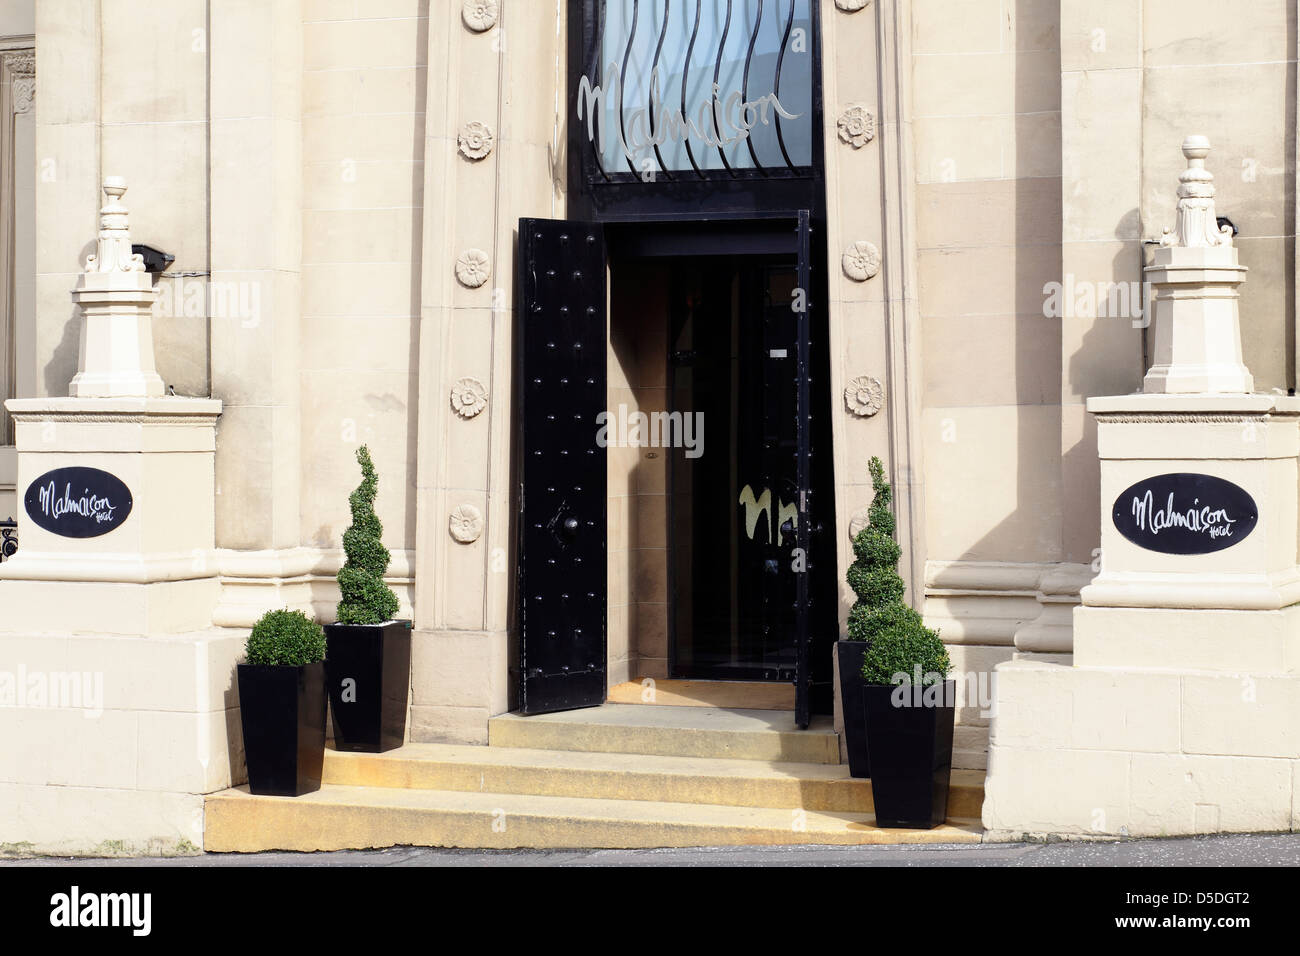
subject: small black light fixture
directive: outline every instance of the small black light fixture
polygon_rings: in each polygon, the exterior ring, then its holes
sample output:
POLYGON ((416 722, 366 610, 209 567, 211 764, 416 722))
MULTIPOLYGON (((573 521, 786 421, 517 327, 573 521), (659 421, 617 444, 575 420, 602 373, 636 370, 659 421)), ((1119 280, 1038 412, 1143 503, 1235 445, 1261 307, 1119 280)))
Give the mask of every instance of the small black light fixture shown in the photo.
POLYGON ((147 273, 161 273, 166 271, 174 262, 176 256, 143 244, 132 244, 132 252, 142 256, 147 273))
POLYGON ((1228 217, 1218 216, 1216 219, 1216 224, 1221 232, 1226 227, 1231 229, 1232 235, 1234 237, 1238 235, 1239 231, 1235 225, 1228 217))

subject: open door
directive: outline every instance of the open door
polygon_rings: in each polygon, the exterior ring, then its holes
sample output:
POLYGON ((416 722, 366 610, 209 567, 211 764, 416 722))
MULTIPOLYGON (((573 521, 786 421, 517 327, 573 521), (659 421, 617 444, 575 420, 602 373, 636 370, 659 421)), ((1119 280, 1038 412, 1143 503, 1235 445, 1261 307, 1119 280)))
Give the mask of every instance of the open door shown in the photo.
POLYGON ((521 218, 519 226, 519 301, 515 341, 519 479, 517 623, 520 632, 519 688, 521 712, 536 714, 602 705, 606 697, 606 453, 597 443, 598 417, 606 408, 606 253, 601 227, 591 223, 521 218))

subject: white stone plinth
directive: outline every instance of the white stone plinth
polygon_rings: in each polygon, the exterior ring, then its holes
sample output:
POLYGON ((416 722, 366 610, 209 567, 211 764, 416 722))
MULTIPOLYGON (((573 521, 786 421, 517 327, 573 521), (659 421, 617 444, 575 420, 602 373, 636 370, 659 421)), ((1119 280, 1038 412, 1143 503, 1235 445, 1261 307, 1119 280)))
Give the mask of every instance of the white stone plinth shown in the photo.
POLYGON ((94 467, 118 477, 132 493, 133 507, 125 522, 105 535, 88 538, 66 538, 39 527, 19 504, 19 552, 0 567, 0 630, 52 632, 89 631, 135 635, 175 633, 210 627, 219 589, 214 549, 215 425, 222 406, 218 400, 173 398, 85 399, 68 398, 11 400, 6 406, 15 419, 18 454, 18 493, 21 498, 37 478, 56 469, 73 466, 94 467))
POLYGON ((1254 379, 1242 361, 1237 288, 1244 280, 1247 269, 1237 263, 1237 250, 1229 245, 1212 248, 1167 247, 1156 250, 1153 264, 1145 269, 1146 280, 1153 285, 1154 319, 1153 364, 1143 380, 1145 393, 1252 393, 1254 379))
POLYGON ((1082 605, 1073 611, 1073 666, 1023 659, 999 665, 983 822, 993 840, 1048 834, 1086 838, 1300 829, 1300 580, 1297 574, 1297 459, 1300 454, 1300 399, 1265 395, 1141 395, 1090 399, 1087 408, 1097 417, 1101 480, 1101 573, 1081 591, 1082 605), (1252 496, 1258 516, 1249 534, 1222 550, 1199 554, 1166 554, 1131 542, 1115 526, 1114 511, 1121 492, 1156 475, 1205 474, 1231 482, 1252 496))
POLYGON ((161 397, 164 393, 164 384, 156 371, 152 333, 152 310, 156 296, 149 273, 138 272, 89 273, 82 275, 72 297, 83 313, 79 352, 79 370, 70 383, 69 395, 80 398, 119 397, 161 397))
POLYGON ((1089 399, 1086 407, 1096 416, 1101 474, 1101 572, 1080 593, 1084 606, 1271 610, 1300 602, 1300 572, 1297 568, 1297 457, 1300 453, 1300 397, 1244 395, 1133 395, 1089 399), (1260 511, 1257 526, 1239 543, 1215 553, 1195 555, 1165 554, 1142 548, 1119 534, 1110 511, 1122 491, 1146 477, 1174 473, 1207 474, 1234 483, 1251 495, 1260 511))

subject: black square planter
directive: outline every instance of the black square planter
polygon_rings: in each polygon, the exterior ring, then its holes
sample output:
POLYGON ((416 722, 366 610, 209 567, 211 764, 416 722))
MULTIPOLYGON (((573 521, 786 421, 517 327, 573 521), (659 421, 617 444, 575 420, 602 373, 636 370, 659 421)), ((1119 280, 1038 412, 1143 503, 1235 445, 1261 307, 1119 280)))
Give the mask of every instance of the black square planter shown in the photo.
POLYGON ((862 691, 867 684, 862 675, 863 662, 869 645, 866 641, 841 640, 836 644, 838 659, 840 695, 846 747, 849 759, 850 775, 855 778, 866 778, 871 776, 870 758, 866 730, 862 691))
POLYGON ((402 746, 405 738, 411 659, 411 625, 409 621, 392 621, 376 625, 325 625, 327 652, 325 665, 335 750, 355 752, 381 752, 402 746))
POLYGON ((934 828, 946 820, 950 778, 955 707, 955 682, 950 680, 942 685, 941 692, 921 687, 867 684, 863 688, 863 707, 870 757, 873 797, 877 826, 887 828, 934 828), (931 703, 925 703, 925 690, 931 690, 931 703))
POLYGON ((250 792, 259 795, 296 796, 317 790, 321 787, 325 740, 326 700, 324 689, 324 663, 316 663, 298 666, 237 665, 237 673, 246 765, 250 792))

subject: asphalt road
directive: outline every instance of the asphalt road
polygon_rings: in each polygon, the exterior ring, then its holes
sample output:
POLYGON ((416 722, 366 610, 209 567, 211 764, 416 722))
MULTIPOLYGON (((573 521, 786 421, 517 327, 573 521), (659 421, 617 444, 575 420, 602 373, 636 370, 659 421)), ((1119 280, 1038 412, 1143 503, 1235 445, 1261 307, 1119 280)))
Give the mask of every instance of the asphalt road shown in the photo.
POLYGON ((950 845, 840 847, 729 847, 637 850, 467 850, 405 847, 381 850, 310 853, 211 854, 193 857, 109 859, 32 858, 0 860, 0 867, 29 866, 125 866, 210 867, 250 866, 377 867, 446 866, 452 867, 729 866, 827 866, 976 867, 1168 867, 1300 866, 1300 833, 1263 835, 1237 835, 1115 842, 1005 843, 950 845))

